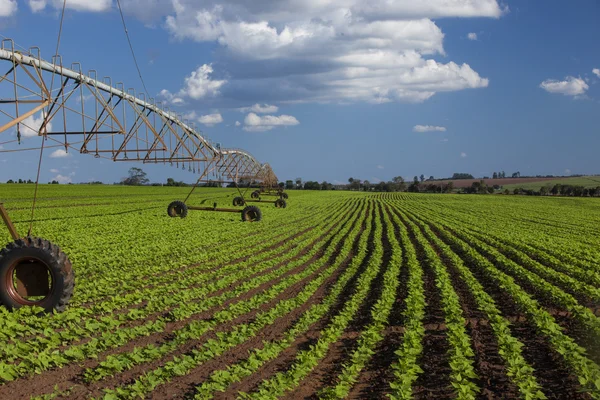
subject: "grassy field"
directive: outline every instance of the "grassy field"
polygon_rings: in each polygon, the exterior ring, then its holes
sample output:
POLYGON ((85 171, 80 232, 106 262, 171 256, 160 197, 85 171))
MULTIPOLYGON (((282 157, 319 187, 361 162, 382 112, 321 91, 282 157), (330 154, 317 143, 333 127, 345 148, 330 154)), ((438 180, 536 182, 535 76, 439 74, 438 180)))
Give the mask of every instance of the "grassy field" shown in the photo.
MULTIPOLYGON (((155 399, 388 398, 523 398, 600 399, 600 249, 598 245, 599 199, 510 196, 446 195, 292 191, 285 210, 262 203, 263 222, 243 223, 239 214, 193 211, 184 219, 167 217, 166 208, 171 201, 186 198, 187 188, 43 185, 32 232, 59 244, 72 260, 77 282, 69 308, 63 313, 43 316, 26 307, 11 313, 0 307, 0 399, 55 398, 155 399)), ((21 233, 28 230, 32 185, 0 185, 0 201, 4 202, 21 233)), ((230 207, 236 192, 230 189, 200 189, 189 203, 230 207)), ((0 243, 9 243, 7 229, 0 229, 0 243)))

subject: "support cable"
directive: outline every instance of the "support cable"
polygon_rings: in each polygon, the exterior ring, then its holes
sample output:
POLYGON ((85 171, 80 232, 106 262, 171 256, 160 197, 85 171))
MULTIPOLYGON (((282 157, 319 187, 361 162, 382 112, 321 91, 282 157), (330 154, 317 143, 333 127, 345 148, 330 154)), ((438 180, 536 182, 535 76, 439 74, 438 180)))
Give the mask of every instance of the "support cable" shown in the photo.
POLYGON ((125 21, 123 13, 120 2, 120 0, 117 0, 117 3, 121 18, 124 30, 129 46, 135 65, 140 79, 145 91, 148 96, 150 96, 150 94, 147 89, 144 81, 142 75, 141 71, 138 64, 132 44, 125 21))
MULTIPOLYGON (((42 143, 40 149, 40 153, 39 157, 37 173, 33 201, 32 206, 30 223, 27 237, 28 236, 31 236, 33 225, 37 196, 42 162, 46 135, 42 135, 42 143)), ((68 0, 63 0, 63 4, 60 21, 55 54, 54 61, 56 67, 56 61, 58 58, 63 25, 66 6, 66 1, 68 0)), ((47 126, 45 122, 46 117, 45 116, 43 125, 46 132, 47 130, 47 126)), ((53 87, 54 79, 52 79, 50 93, 53 91, 53 87)))

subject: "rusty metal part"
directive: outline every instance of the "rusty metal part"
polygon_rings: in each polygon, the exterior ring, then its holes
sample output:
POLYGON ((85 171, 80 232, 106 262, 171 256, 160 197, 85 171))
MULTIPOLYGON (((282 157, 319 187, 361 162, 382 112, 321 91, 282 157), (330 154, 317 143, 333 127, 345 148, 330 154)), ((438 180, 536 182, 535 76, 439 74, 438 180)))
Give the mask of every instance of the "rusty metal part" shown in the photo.
POLYGON ((12 263, 5 276, 8 295, 18 303, 22 305, 32 306, 41 304, 54 290, 54 286, 53 282, 50 278, 50 271, 47 265, 42 261, 36 258, 26 257, 28 258, 19 259, 12 263), (31 297, 43 297, 40 299, 34 300, 28 299, 31 297))
POLYGON ((15 241, 19 239, 20 239, 20 237, 7 212, 3 205, 3 203, 0 203, 0 214, 11 235, 11 236, 15 241))
POLYGON ((248 200, 244 199, 245 202, 248 203, 266 203, 273 204, 277 202, 277 200, 268 200, 258 199, 248 200))
POLYGON ((188 206, 189 211, 190 210, 206 211, 227 212, 238 213, 242 210, 238 209, 223 208, 211 207, 206 207, 188 206))
MULTIPOLYGON (((277 183, 277 178, 268 164, 260 164, 248 151, 223 147, 210 141, 185 118, 154 99, 132 89, 125 90, 123 83, 113 84, 110 76, 99 79, 96 71, 91 70, 85 75, 79 63, 72 64, 70 68, 64 67, 61 56, 52 57, 52 62, 43 60, 38 48, 32 48, 28 51, 15 51, 14 42, 9 39, 1 42, 0 65, 5 64, 8 70, 0 77, 0 93, 11 93, 11 98, 0 99, 0 116, 9 121, 0 125, 0 134, 16 126, 17 142, 20 142, 22 126, 26 126, 27 118, 41 112, 41 123, 39 127, 27 127, 49 140, 56 142, 67 151, 73 149, 79 152, 118 161, 136 161, 146 163, 162 163, 184 168, 199 174, 201 178, 233 182, 248 180, 271 186, 277 183)), ((3 151, 20 151, 17 144, 15 149, 5 143, 3 151)))

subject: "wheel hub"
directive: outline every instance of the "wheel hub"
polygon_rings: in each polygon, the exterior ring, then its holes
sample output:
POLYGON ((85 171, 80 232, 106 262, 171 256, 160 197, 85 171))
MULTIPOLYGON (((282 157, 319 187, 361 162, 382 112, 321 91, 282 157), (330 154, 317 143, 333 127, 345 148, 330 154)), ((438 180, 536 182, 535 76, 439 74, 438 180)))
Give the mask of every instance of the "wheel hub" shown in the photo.
POLYGON ((33 258, 28 258, 15 261, 6 275, 6 286, 10 295, 14 300, 23 305, 32 305, 37 304, 44 300, 51 292, 52 288, 52 283, 50 271, 47 265, 40 260, 33 258))

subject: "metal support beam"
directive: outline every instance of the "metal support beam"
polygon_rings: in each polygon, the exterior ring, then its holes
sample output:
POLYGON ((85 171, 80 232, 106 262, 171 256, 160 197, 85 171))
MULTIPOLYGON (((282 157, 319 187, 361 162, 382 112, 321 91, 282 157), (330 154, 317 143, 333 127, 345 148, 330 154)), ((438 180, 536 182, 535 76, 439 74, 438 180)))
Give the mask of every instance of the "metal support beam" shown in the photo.
POLYGON ((20 237, 7 212, 3 205, 3 203, 0 203, 0 214, 12 237, 15 241, 19 239, 20 239, 20 237))

